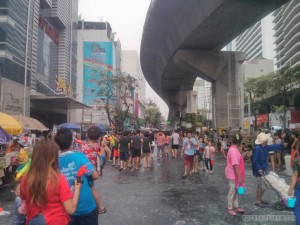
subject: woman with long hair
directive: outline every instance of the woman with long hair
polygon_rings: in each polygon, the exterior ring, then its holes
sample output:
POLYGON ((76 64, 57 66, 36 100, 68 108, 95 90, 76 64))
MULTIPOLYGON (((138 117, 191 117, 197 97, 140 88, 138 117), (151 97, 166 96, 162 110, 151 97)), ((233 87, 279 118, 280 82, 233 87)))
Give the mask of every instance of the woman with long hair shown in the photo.
POLYGON ((70 219, 69 214, 73 214, 77 207, 81 185, 75 179, 74 184, 74 196, 66 179, 59 171, 58 157, 59 151, 58 144, 46 138, 37 142, 33 150, 31 165, 29 171, 21 180, 21 199, 26 201, 27 213, 26 225, 67 225, 70 219))
POLYGON ((228 201, 228 213, 233 216, 234 216, 238 213, 244 213, 244 209, 243 209, 239 207, 238 196, 236 189, 238 185, 244 185, 244 176, 245 172, 244 167, 244 162, 242 154, 242 142, 243 138, 238 132, 233 138, 232 143, 233 141, 233 145, 230 146, 227 156, 227 165, 225 169, 225 175, 228 180, 229 184, 229 192, 227 197, 228 201))

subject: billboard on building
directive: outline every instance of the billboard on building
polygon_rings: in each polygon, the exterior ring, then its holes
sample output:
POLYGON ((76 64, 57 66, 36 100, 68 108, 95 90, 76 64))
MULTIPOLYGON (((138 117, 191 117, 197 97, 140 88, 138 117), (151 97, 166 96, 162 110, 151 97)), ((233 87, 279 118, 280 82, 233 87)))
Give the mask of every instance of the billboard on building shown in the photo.
MULTIPOLYGON (((84 76, 83 85, 83 103, 92 107, 93 111, 98 112, 102 115, 105 111, 104 107, 106 103, 108 96, 110 104, 114 104, 115 99, 114 99, 113 95, 107 95, 107 92, 114 93, 113 85, 108 85, 108 76, 113 76, 113 46, 112 42, 84 42, 83 47, 83 78, 84 76)), ((107 122, 107 116, 101 116, 97 122, 107 122)))

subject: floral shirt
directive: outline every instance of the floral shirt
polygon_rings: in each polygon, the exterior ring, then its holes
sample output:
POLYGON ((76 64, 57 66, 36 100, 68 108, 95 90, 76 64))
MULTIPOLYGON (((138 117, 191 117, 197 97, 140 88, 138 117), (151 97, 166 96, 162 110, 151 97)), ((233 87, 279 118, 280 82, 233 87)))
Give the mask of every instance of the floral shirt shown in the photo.
POLYGON ((101 152, 101 148, 99 144, 95 143, 83 143, 81 147, 81 152, 86 155, 95 168, 97 168, 97 157, 100 152, 101 152))

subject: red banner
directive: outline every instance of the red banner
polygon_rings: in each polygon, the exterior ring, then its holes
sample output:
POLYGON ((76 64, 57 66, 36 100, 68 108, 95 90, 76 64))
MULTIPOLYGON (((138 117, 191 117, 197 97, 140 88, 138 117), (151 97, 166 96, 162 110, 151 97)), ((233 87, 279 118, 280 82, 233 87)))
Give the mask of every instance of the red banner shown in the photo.
POLYGON ((53 43, 59 44, 59 33, 47 22, 44 18, 40 16, 39 19, 39 27, 55 42, 53 43))
POLYGON ((269 118, 268 114, 264 114, 260 115, 257 115, 256 117, 257 123, 262 123, 269 122, 269 118))
POLYGON ((290 123, 300 123, 300 110, 293 110, 289 111, 291 112, 291 118, 290 123))

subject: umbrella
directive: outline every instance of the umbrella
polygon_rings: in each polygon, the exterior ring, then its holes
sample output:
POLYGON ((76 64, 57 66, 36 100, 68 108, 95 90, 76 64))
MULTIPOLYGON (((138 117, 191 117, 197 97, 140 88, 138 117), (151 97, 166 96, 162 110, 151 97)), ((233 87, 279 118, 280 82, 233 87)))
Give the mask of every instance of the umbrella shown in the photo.
POLYGON ((98 127, 99 127, 102 132, 110 131, 111 130, 110 126, 106 125, 108 124, 99 123, 99 124, 94 125, 98 127))
POLYGON ((45 131, 49 130, 48 128, 44 126, 41 122, 33 118, 28 117, 20 115, 12 115, 12 117, 16 119, 22 126, 23 129, 26 130, 36 130, 45 131))
POLYGON ((11 139, 12 141, 12 136, 10 135, 0 126, 0 145, 3 144, 4 144, 10 141, 11 139))
POLYGON ((61 125, 60 123, 59 128, 65 127, 63 128, 74 129, 80 129, 82 128, 78 125, 74 123, 64 123, 62 124, 61 125))
POLYGON ((0 125, 7 133, 12 134, 19 135, 17 134, 22 134, 22 127, 20 123, 15 119, 11 116, 0 112, 0 125))

